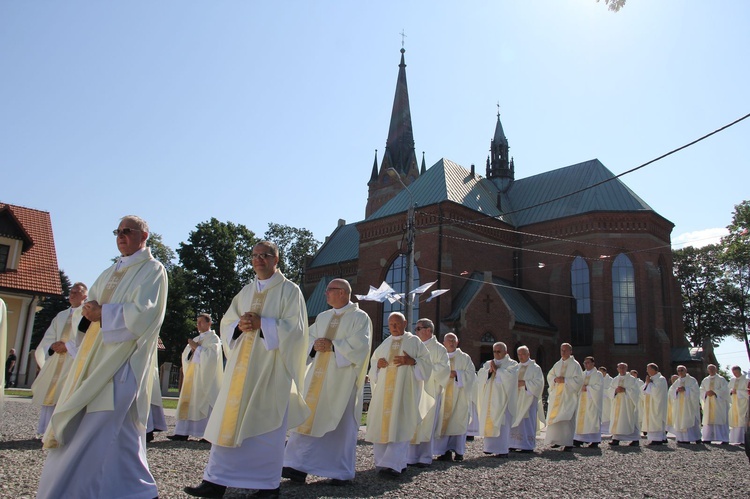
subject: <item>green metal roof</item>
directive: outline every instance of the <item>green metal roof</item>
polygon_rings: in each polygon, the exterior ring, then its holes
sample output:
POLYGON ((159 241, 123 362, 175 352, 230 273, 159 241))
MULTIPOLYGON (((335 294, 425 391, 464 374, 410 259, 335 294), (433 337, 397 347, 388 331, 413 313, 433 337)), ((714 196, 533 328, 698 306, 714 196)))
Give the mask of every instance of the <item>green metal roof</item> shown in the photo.
POLYGON ((308 266, 308 268, 313 268, 346 261, 358 259, 359 245, 359 233, 354 224, 339 225, 319 249, 308 266))
POLYGON ((370 216, 367 220, 378 219, 406 211, 412 199, 418 206, 426 206, 446 201, 452 201, 489 216, 498 218, 517 227, 590 212, 603 211, 654 211, 640 198, 596 159, 573 165, 512 182, 507 192, 503 193, 493 181, 472 173, 448 159, 441 159, 410 185, 408 190, 403 190, 370 216), (570 196, 544 204, 539 204, 582 189, 607 179, 613 180, 570 196), (498 194, 502 211, 497 208, 498 194))
POLYGON ((308 318, 311 319, 315 317, 319 314, 330 308, 326 300, 325 291, 328 285, 335 277, 329 276, 324 276, 319 282, 311 294, 306 300, 308 318))
MULTIPOLYGON (((492 283, 497 291, 502 297, 515 316, 516 323, 528 325, 546 329, 555 329, 536 308, 525 292, 515 289, 510 282, 493 276, 492 283)), ((458 293, 453 301, 453 307, 449 315, 444 318, 445 321, 456 321, 460 319, 461 311, 466 308, 485 284, 483 272, 473 272, 462 289, 458 293)))

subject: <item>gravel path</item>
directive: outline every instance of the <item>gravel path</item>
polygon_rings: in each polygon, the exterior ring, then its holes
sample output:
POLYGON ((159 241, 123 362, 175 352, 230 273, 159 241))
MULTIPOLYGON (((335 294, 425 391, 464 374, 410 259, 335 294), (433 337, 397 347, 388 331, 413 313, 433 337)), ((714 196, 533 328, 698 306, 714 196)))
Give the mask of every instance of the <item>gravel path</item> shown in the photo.
MULTIPOLYGON (((632 497, 683 498, 750 498, 750 467, 743 448, 712 445, 678 446, 672 441, 665 447, 626 447, 594 449, 578 449, 566 453, 540 446, 535 454, 516 454, 507 459, 487 458, 482 452, 481 439, 468 443, 465 462, 459 463, 434 462, 428 469, 408 468, 399 479, 381 479, 374 470, 370 445, 360 440, 357 452, 357 476, 352 487, 336 487, 325 484, 323 478, 309 477, 304 487, 282 479, 281 496, 288 498, 336 497, 493 497, 508 495, 515 497, 586 498, 632 497)), ((26 401, 8 397, 0 429, 0 498, 34 497, 45 455, 35 434, 39 410, 26 401)), ((148 459, 162 498, 187 497, 182 491, 183 486, 199 484, 208 457, 209 445, 196 442, 172 442, 162 433, 148 446, 148 459)), ((226 498, 244 498, 249 491, 229 488, 226 498)), ((175 418, 167 414, 167 422, 173 427, 175 418)))

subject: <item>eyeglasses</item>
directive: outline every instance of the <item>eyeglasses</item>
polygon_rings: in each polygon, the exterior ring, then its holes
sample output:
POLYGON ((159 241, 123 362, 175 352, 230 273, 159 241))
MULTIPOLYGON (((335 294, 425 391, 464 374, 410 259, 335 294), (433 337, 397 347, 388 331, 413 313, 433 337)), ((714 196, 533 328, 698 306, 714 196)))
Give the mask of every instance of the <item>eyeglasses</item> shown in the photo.
POLYGON ((493 350, 493 353, 497 353, 501 354, 505 352, 497 350, 496 350, 493 350))
POLYGON ((113 230, 113 235, 118 236, 122 235, 127 236, 128 236, 135 232, 143 232, 139 229, 135 229, 126 227, 127 228, 113 230))
POLYGON ((418 331, 424 329, 431 329, 428 327, 418 326, 414 329, 418 331))
POLYGON ((259 259, 264 260, 264 261, 269 259, 275 257, 275 255, 270 253, 263 253, 257 254, 253 253, 251 256, 252 259, 259 259))

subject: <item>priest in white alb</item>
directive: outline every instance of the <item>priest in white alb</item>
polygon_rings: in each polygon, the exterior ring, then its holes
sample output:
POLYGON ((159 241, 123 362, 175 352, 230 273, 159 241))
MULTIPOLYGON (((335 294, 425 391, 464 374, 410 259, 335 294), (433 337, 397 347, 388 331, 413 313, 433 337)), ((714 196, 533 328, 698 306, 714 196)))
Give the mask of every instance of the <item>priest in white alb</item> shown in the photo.
POLYGON ((683 365, 677 365, 677 371, 678 379, 671 385, 668 396, 671 402, 672 420, 672 432, 675 436, 678 444, 697 443, 701 442, 700 413, 700 388, 696 379, 687 373, 687 368, 683 365))
POLYGON ((518 363, 507 354, 507 346, 502 342, 498 342, 493 345, 493 359, 487 361, 479 371, 477 375, 478 381, 478 399, 477 407, 479 418, 479 426, 480 434, 484 437, 483 448, 484 453, 501 458, 509 457, 510 441, 510 432, 515 416, 517 408, 518 374, 518 363))
POLYGON ((546 436, 545 443, 550 444, 552 448, 562 447, 563 451, 572 451, 575 430, 576 418, 580 392, 583 384, 583 378, 582 369, 572 354, 572 346, 568 343, 563 343, 560 348, 561 357, 547 374, 547 381, 549 386, 546 436))
POLYGON ((640 435, 638 419, 638 410, 640 402, 640 389, 636 379, 629 371, 627 363, 619 363, 617 367, 618 375, 614 378, 606 395, 611 398, 610 430, 612 437, 608 445, 617 446, 621 440, 630 441, 630 446, 640 446, 640 435))
POLYGON ((668 388, 666 380, 659 371, 658 365, 650 362, 647 366, 647 374, 644 385, 641 389, 642 411, 642 423, 640 429, 647 434, 648 446, 655 446, 662 445, 667 442, 666 433, 668 394, 668 388))
POLYGON ((750 388, 748 377, 743 374, 741 368, 736 365, 732 367, 732 373, 734 377, 729 383, 730 397, 729 422, 729 444, 744 444, 746 429, 746 416, 748 413, 748 400, 749 396, 748 391, 750 388))
POLYGON ((362 413, 363 389, 371 347, 372 325, 369 316, 351 301, 351 285, 344 279, 333 279, 327 286, 325 293, 327 302, 332 308, 319 314, 309 330, 310 351, 307 357, 308 366, 304 388, 305 400, 311 412, 307 420, 291 432, 285 449, 282 476, 303 484, 308 474, 327 477, 331 485, 342 486, 350 484, 355 475, 357 436, 362 413))
POLYGON ((536 446, 536 436, 539 425, 539 417, 543 415, 542 397, 545 381, 542 369, 534 360, 530 359, 530 352, 527 346, 521 346, 516 349, 519 362, 517 397, 517 407, 515 417, 510 432, 510 449, 522 453, 532 453, 536 446))
POLYGON ((373 444, 374 463, 380 475, 390 478, 398 477, 407 465, 408 447, 420 422, 426 415, 422 410, 421 399, 425 394, 423 388, 424 382, 430 378, 432 367, 429 351, 418 337, 406 331, 406 320, 402 313, 394 312, 389 315, 388 324, 390 334, 374 351, 370 361, 369 377, 372 388, 372 398, 369 408, 366 435, 365 439, 373 444))
POLYGON ((700 387, 700 393, 703 416, 702 439, 704 443, 717 441, 727 445, 729 441, 729 426, 728 422, 729 406, 730 399, 729 394, 729 387, 728 383, 724 377, 718 374, 718 368, 714 365, 710 363, 707 367, 709 375, 702 380, 700 387))
POLYGON ((68 300, 71 306, 57 314, 46 331, 35 351, 35 357, 37 364, 41 370, 31 387, 33 396, 32 401, 34 405, 41 407, 37 433, 44 434, 57 402, 78 348, 85 335, 77 329, 82 317, 82 306, 87 297, 88 289, 86 285, 77 281, 70 289, 68 300))
POLYGON ((212 412, 222 384, 224 371, 223 366, 222 345, 219 337, 212 328, 212 317, 207 313, 200 313, 196 320, 196 326, 199 334, 193 338, 188 338, 187 344, 182 353, 182 365, 183 379, 176 414, 177 421, 174 434, 166 438, 175 441, 186 441, 191 436, 199 439, 203 439, 209 416, 212 412))
POLYGON ((146 426, 152 386, 151 374, 156 364, 157 336, 165 315, 167 292, 167 274, 162 264, 153 258, 146 244, 150 230, 144 220, 135 216, 125 216, 114 233, 121 256, 114 265, 104 271, 92 286, 82 312, 87 321, 79 323, 79 329, 86 331, 43 439, 44 447, 49 450, 41 476, 37 498, 62 497, 123 497, 148 499, 158 496, 156 483, 148 467, 146 451, 146 426))
POLYGON ((229 356, 221 389, 203 437, 213 444, 201 483, 195 487, 185 487, 184 492, 197 497, 222 497, 227 487, 254 489, 253 497, 278 497, 287 429, 296 427, 304 422, 310 413, 302 395, 306 357, 308 352, 308 330, 306 306, 300 288, 277 270, 279 259, 278 245, 269 241, 262 241, 253 246, 251 258, 256 277, 235 296, 221 321, 221 339, 229 356))
POLYGON ((421 412, 426 412, 425 416, 419 424, 409 447, 407 464, 419 467, 426 467, 432 463, 434 451, 433 447, 438 417, 442 407, 443 392, 450 380, 450 363, 446 348, 438 341, 434 334, 434 323, 429 319, 423 318, 418 320, 415 328, 416 334, 430 353, 431 374, 428 380, 423 385, 424 394, 420 397, 421 412))
POLYGON ((440 461, 463 461, 466 445, 466 439, 472 395, 475 390, 476 382, 476 375, 471 357, 458 347, 459 341, 455 333, 448 333, 444 336, 443 343, 448 355, 450 366, 449 381, 445 388, 438 418, 433 451, 440 461))
POLYGON ((583 383, 579 398, 578 411, 576 417, 576 429, 574 437, 574 446, 580 447, 587 442, 589 448, 597 448, 601 442, 601 416, 603 408, 603 378, 601 374, 596 368, 594 358, 588 355, 584 360, 583 383))

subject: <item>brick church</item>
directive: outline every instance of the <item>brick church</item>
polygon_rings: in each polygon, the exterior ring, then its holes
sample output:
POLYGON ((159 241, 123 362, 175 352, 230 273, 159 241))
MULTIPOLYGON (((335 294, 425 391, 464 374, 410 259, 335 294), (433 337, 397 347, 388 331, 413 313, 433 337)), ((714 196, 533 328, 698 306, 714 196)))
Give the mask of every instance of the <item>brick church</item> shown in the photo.
MULTIPOLYGON (((432 289, 450 290, 428 302, 429 291, 415 301, 413 318, 427 317, 435 323, 439 339, 450 330, 457 334, 461 347, 477 364, 492 357, 492 343, 505 341, 514 357, 519 345, 526 345, 545 372, 559 357, 559 343, 571 342, 577 360, 591 354, 613 374, 617 362, 624 361, 644 375, 647 362, 657 362, 664 374, 671 374, 680 362, 697 374, 703 371, 702 348, 691 348, 684 336, 680 290, 673 273, 670 239, 673 224, 650 207, 595 158, 562 168, 552 164, 548 172, 519 179, 498 113, 485 171, 464 167, 444 158, 428 168, 416 157, 404 55, 402 48, 387 143, 379 166, 377 153, 369 176, 365 218, 352 224, 342 220, 306 265, 304 283, 310 320, 327 308, 323 291, 332 278, 347 278, 356 294, 364 295, 384 281, 398 292, 406 291, 406 211, 415 204, 414 282, 409 289, 437 280, 432 289), (387 173, 392 167, 401 181, 387 173)), ((374 328, 373 349, 388 335, 387 316, 391 311, 404 311, 402 303, 360 301, 358 305, 370 315, 374 328)), ((363 182, 369 170, 363 168, 363 182)))

